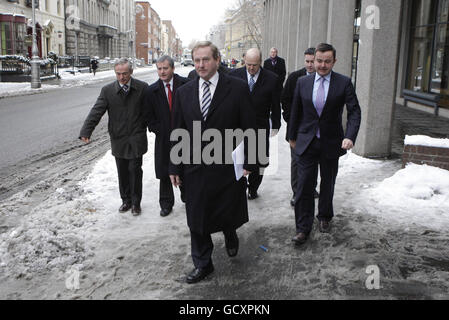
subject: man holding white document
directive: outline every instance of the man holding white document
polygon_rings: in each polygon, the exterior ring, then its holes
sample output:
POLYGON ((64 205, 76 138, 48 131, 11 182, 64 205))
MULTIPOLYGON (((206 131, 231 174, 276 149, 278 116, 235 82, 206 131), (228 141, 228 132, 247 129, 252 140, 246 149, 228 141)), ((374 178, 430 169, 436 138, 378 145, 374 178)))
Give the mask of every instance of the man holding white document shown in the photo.
POLYGON ((186 283, 197 283, 215 270, 212 261, 213 242, 210 234, 224 232, 226 250, 229 257, 234 257, 238 254, 239 242, 236 230, 248 221, 248 208, 246 195, 247 181, 246 176, 257 168, 255 141, 244 146, 244 162, 236 178, 236 170, 240 166, 232 161, 232 153, 240 142, 228 139, 235 132, 252 132, 255 137, 256 120, 248 87, 244 82, 217 71, 220 64, 219 52, 216 46, 209 42, 200 42, 191 51, 198 76, 192 81, 179 88, 176 94, 173 123, 172 142, 174 139, 170 160, 169 174, 174 186, 184 185, 186 192, 186 203, 187 223, 190 229, 191 241, 191 251, 194 268, 187 276, 186 283), (183 154, 181 161, 175 161, 175 155, 183 154), (253 165, 248 161, 253 158, 253 165), (187 135, 186 143, 183 135, 187 135), (179 179, 183 175, 183 182, 179 179), (186 150, 182 148, 187 144, 186 150))

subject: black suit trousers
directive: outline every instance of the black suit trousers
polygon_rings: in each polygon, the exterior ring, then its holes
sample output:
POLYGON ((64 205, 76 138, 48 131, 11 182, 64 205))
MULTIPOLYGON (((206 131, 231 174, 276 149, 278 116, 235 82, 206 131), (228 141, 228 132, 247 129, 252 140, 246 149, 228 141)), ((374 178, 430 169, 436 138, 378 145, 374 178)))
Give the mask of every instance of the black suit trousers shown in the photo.
POLYGON ((134 159, 125 159, 116 157, 116 162, 118 173, 120 195, 124 203, 140 206, 142 195, 142 180, 143 176, 142 165, 142 157, 134 159))
MULTIPOLYGON (((213 243, 212 238, 210 234, 202 234, 194 232, 191 228, 190 232, 191 236, 191 252, 193 263, 196 268, 204 268, 208 266, 208 265, 212 263, 212 254, 214 246, 213 243)), ((224 237, 231 237, 231 234, 235 234, 237 230, 231 229, 229 230, 223 231, 224 237)))
MULTIPOLYGON (((160 207, 166 209, 171 209, 174 205, 175 200, 174 195, 173 186, 169 177, 168 175, 166 178, 160 179, 159 194, 159 199, 160 207)), ((179 186, 179 187, 181 195, 181 200, 185 202, 184 187, 183 185, 179 186)), ((182 178, 181 176, 181 180, 182 182, 182 178)))
POLYGON ((314 193, 317 183, 318 165, 321 177, 320 192, 318 207, 318 213, 317 217, 319 221, 331 221, 334 215, 333 206, 334 187, 338 171, 338 165, 339 159, 330 159, 326 157, 321 145, 320 139, 315 137, 304 153, 300 156, 296 155, 297 171, 297 175, 298 179, 297 184, 295 210, 296 232, 310 233, 312 229, 315 212, 315 206, 314 193))

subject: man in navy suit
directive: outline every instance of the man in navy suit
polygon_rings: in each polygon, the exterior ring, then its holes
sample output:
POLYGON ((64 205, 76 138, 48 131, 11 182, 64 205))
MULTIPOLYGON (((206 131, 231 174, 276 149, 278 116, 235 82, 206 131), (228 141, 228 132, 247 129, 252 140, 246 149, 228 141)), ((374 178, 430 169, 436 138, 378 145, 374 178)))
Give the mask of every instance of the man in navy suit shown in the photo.
MULTIPOLYGON (((176 90, 190 80, 174 73, 175 69, 174 60, 170 57, 165 55, 158 59, 156 65, 159 79, 150 86, 147 90, 147 102, 149 109, 149 118, 148 127, 150 131, 156 134, 155 149, 155 167, 156 177, 160 180, 159 191, 160 215, 164 217, 170 214, 174 205, 174 194, 172 185, 168 173, 170 146, 170 136, 172 125, 172 119, 176 90)), ((181 187, 181 200, 185 203, 184 189, 185 188, 181 187)))
POLYGON ((318 210, 319 230, 325 233, 330 232, 330 223, 334 215, 333 208, 333 200, 335 181, 337 176, 339 157, 343 155, 354 146, 361 122, 361 111, 355 91, 350 78, 332 71, 336 60, 336 51, 332 45, 322 43, 317 46, 315 56, 315 74, 303 77, 298 80, 292 105, 288 135, 289 142, 297 157, 298 169, 298 182, 295 205, 296 235, 292 240, 295 244, 300 245, 306 242, 312 229, 314 217, 314 192, 317 183, 318 165, 320 169, 321 180, 318 210), (346 105, 348 115, 346 133, 343 129, 342 118, 344 106, 346 105))

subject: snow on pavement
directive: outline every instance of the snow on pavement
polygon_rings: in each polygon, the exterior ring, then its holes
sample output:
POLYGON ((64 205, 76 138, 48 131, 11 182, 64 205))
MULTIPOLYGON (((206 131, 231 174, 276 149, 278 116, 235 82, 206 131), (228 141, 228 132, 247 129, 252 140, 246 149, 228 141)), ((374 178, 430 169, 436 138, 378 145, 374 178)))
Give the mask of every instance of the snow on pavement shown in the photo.
MULTIPOLYGON (((251 259, 251 264, 225 263, 224 270, 217 269, 212 281, 193 287, 178 281, 191 267, 190 238, 185 216, 185 209, 179 198, 179 192, 175 191, 176 202, 173 213, 164 219, 159 216, 159 182, 155 178, 153 157, 154 137, 151 133, 149 137, 149 152, 145 155, 143 164, 144 178, 142 206, 143 214, 138 217, 117 213, 121 202, 119 195, 115 162, 109 150, 87 176, 70 184, 63 181, 44 181, 0 203, 1 214, 4 218, 0 230, 0 298, 114 298, 118 299, 223 298, 299 298, 297 291, 304 285, 306 297, 323 298, 339 298, 369 295, 366 290, 360 289, 364 272, 354 274, 354 265, 363 268, 371 261, 381 264, 383 272, 393 279, 388 282, 389 294, 393 297, 402 296, 412 288, 411 296, 447 297, 437 291, 428 293, 426 285, 447 290, 447 273, 439 271, 445 263, 439 255, 445 253, 447 240, 444 235, 449 225, 449 173, 445 170, 424 166, 409 165, 403 170, 399 161, 366 159, 351 153, 341 158, 336 187, 334 230, 330 235, 314 235, 309 244, 296 253, 289 240, 294 234, 293 212, 288 203, 290 198, 290 152, 287 144, 280 143, 278 173, 265 177, 260 191, 261 199, 249 202, 250 222, 239 230, 241 245, 240 259, 251 259), (294 259, 299 254, 298 261, 291 265, 287 274, 280 272, 280 279, 275 277, 268 283, 263 282, 270 268, 294 259), (80 289, 74 291, 67 287, 67 278, 74 269, 82 273, 80 289), (407 241, 402 237, 411 229, 427 236, 408 235, 407 241), (394 280, 398 273, 413 279, 408 282, 394 280), (259 244, 268 247, 268 253, 260 253, 259 244), (399 256, 403 257, 401 264, 391 259, 399 256), (428 263, 438 266, 427 272, 428 263), (262 281, 261 290, 257 291, 257 281, 262 281), (252 295, 247 295, 248 287, 253 287, 252 295), (233 279, 229 278, 228 272, 238 277, 233 279), (416 266, 424 261, 422 270, 416 266), (323 255, 313 255, 318 249, 323 255), (393 251, 391 245, 402 250, 393 251), (415 250, 410 256, 407 250, 415 250)), ((223 256, 223 240, 221 235, 213 235, 215 245, 214 256, 217 262, 223 256)), ((281 139, 283 129, 276 138, 281 139)))

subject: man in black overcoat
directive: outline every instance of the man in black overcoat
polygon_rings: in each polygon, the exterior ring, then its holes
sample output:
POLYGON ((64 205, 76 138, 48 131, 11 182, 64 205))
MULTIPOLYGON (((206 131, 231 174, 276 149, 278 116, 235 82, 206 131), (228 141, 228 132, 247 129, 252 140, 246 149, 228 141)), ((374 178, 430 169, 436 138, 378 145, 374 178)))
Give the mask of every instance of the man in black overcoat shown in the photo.
POLYGON ((287 72, 286 69, 286 64, 285 59, 282 58, 278 56, 278 52, 277 48, 271 48, 270 51, 270 57, 264 61, 263 67, 266 71, 267 70, 271 71, 278 75, 278 92, 279 96, 281 95, 283 87, 287 72))
POLYGON ((133 216, 141 214, 142 182, 142 157, 147 151, 148 147, 146 129, 147 131, 148 108, 146 104, 145 94, 148 87, 146 83, 132 77, 133 69, 131 63, 128 59, 123 58, 116 62, 114 69, 118 80, 103 87, 97 100, 86 119, 80 132, 79 138, 86 143, 90 143, 90 138, 92 133, 104 114, 108 111, 108 130, 110 135, 112 154, 115 158, 118 172, 119 188, 122 202, 118 212, 125 212, 131 209, 133 216))
POLYGON ((256 48, 252 48, 247 51, 245 57, 245 67, 237 69, 231 71, 230 75, 241 79, 246 82, 251 93, 251 100, 255 111, 257 126, 259 133, 258 137, 265 140, 265 152, 258 152, 259 158, 259 165, 261 170, 250 173, 248 180, 248 199, 251 200, 258 198, 258 190, 262 182, 263 176, 263 168, 268 167, 269 149, 269 143, 270 133, 277 134, 281 126, 281 110, 279 98, 277 91, 277 87, 278 79, 277 75, 270 71, 261 68, 262 58, 260 50, 256 48), (271 130, 270 129, 270 120, 271 122, 271 130))
MULTIPOLYGON (((156 62, 159 79, 149 86, 147 94, 147 104, 149 108, 149 119, 148 126, 150 131, 156 134, 155 149, 155 168, 156 178, 160 180, 159 191, 160 215, 164 217, 170 214, 174 205, 174 196, 173 187, 169 177, 168 168, 170 160, 169 156, 170 152, 170 135, 172 127, 172 122, 173 110, 175 103, 175 97, 177 90, 190 80, 174 73, 175 69, 174 60, 168 56, 163 56, 156 62)), ((180 185, 181 199, 185 203, 184 187, 180 185)))
MULTIPOLYGON (((208 41, 199 43, 191 50, 198 77, 179 88, 176 97, 174 123, 172 138, 177 133, 188 135, 178 143, 173 143, 171 154, 169 171, 172 182, 175 186, 185 185, 187 222, 191 237, 191 251, 194 268, 186 278, 186 283, 194 283, 202 280, 214 270, 212 259, 213 244, 211 234, 218 232, 224 233, 227 254, 231 257, 238 255, 239 241, 236 230, 248 221, 248 210, 246 194, 247 181, 245 176, 251 171, 256 169, 258 165, 250 165, 247 153, 242 172, 243 176, 236 175, 234 164, 226 159, 232 159, 230 153, 237 143, 234 143, 228 155, 222 143, 218 143, 218 148, 223 148, 220 159, 207 162, 204 153, 212 143, 208 143, 209 139, 198 141, 206 131, 214 131, 219 133, 222 140, 226 139, 225 130, 255 131, 255 118, 247 84, 240 80, 217 72, 220 62, 219 51, 215 45, 208 41), (183 161, 174 158, 179 152, 174 150, 180 145, 187 146, 188 151, 183 151, 183 161), (183 180, 179 179, 183 174, 183 180)), ((205 155, 214 154, 220 151, 215 149, 205 155)))

